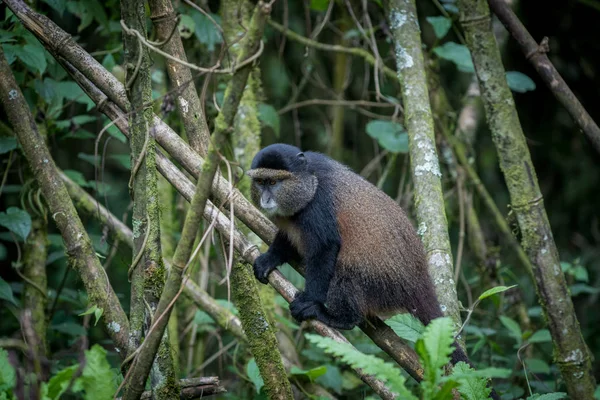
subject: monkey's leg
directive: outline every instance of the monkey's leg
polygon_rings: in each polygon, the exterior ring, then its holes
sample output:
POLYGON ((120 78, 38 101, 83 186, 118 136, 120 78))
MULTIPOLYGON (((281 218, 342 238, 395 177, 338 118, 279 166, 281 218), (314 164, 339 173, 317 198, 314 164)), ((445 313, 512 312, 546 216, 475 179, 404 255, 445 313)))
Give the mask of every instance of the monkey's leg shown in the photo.
POLYGON ((363 321, 364 316, 360 309, 359 305, 361 293, 360 289, 356 288, 351 282, 339 277, 335 277, 332 281, 327 296, 327 308, 323 308, 316 318, 333 328, 349 330, 363 321))

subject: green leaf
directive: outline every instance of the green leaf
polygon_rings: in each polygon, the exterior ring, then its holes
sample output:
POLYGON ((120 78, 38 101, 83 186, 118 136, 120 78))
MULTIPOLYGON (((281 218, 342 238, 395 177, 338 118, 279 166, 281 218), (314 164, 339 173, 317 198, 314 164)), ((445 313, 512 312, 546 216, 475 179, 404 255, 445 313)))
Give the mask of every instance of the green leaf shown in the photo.
POLYGON ((100 156, 96 156, 89 154, 82 153, 78 153, 77 157, 80 159, 85 161, 93 165, 93 166, 100 165, 100 156))
POLYGON ((278 138, 280 134, 280 119, 279 115, 273 106, 269 104, 261 103, 258 108, 259 112, 259 119, 263 126, 271 127, 278 138))
POLYGON ((94 326, 96 326, 100 318, 103 314, 103 308, 99 308, 95 305, 92 305, 88 310, 78 315, 81 316, 87 315, 93 313, 95 317, 95 321, 94 326))
POLYGON ((247 364, 246 372, 249 378, 254 385, 258 394, 261 389, 264 385, 264 381, 261 375, 254 357, 247 364))
POLYGON ((307 377, 312 381, 313 381, 317 378, 325 374, 327 370, 327 367, 323 366, 318 367, 307 370, 303 370, 295 366, 291 368, 290 373, 293 375, 302 375, 307 377))
POLYGON ((551 342, 552 340, 549 330, 545 329, 541 329, 536 332, 526 340, 529 342, 532 343, 540 343, 551 342))
POLYGON ((98 118, 96 116, 88 115, 78 115, 71 118, 72 123, 79 125, 83 125, 91 122, 95 122, 98 118))
POLYGON ((377 140, 382 147, 393 153, 408 153, 408 135, 402 125, 396 122, 381 120, 372 120, 367 124, 366 129, 368 135, 377 140))
POLYGON ((437 56, 443 59, 453 62, 457 66, 460 71, 465 72, 474 72, 474 67, 469 50, 466 46, 452 42, 447 42, 440 46, 436 47, 432 50, 437 56))
POLYGON ((433 398, 433 400, 444 400, 453 398, 452 395, 452 390, 457 387, 458 387, 458 383, 454 381, 448 380, 442 386, 442 387, 437 390, 437 392, 433 398))
POLYGON ((339 369, 336 365, 326 364, 326 371, 323 375, 319 376, 316 380, 317 383, 323 386, 331 389, 337 393, 337 394, 341 395, 343 390, 343 379, 339 369))
MULTIPOLYGON (((78 370, 79 364, 75 364, 75 365, 67 367, 61 370, 54 375, 48 382, 45 388, 46 398, 53 399, 59 399, 66 390, 69 385, 74 373, 78 370)), ((78 378, 76 385, 79 392, 81 389, 78 378)))
POLYGON ((480 295, 478 299, 480 301, 497 293, 500 293, 508 290, 517 286, 518 285, 514 285, 510 286, 498 286, 485 291, 485 292, 480 295))
POLYGON ((112 399, 117 388, 116 381, 116 376, 106 358, 106 350, 97 344, 94 344, 89 351, 85 351, 86 362, 82 374, 81 379, 83 388, 86 394, 85 398, 91 400, 108 400, 112 399))
POLYGON ((600 400, 600 385, 598 385, 594 393, 594 398, 600 400))
POLYGON ((363 354, 358 351, 348 343, 341 343, 329 338, 313 334, 304 334, 307 340, 326 352, 339 358, 342 362, 355 368, 359 368, 363 369, 365 373, 373 375, 386 382, 388 387, 394 392, 398 394, 399 398, 412 400, 417 398, 404 386, 406 379, 394 365, 386 362, 376 356, 363 354))
POLYGON ((452 21, 446 17, 440 16, 433 17, 427 17, 426 19, 432 26, 435 34, 438 39, 441 39, 446 36, 452 25, 452 21))
POLYGON ((549 374, 551 371, 550 366, 544 361, 540 359, 526 359, 525 362, 526 367, 528 372, 533 373, 540 374, 549 374))
POLYGON ((508 85, 510 89, 516 92, 522 93, 535 90, 536 86, 533 80, 526 75, 520 72, 516 71, 506 71, 506 78, 508 85))
POLYGON ((0 347, 0 392, 11 390, 15 387, 16 381, 16 375, 15 371, 13 367, 10 363, 8 357, 8 352, 0 347))
POLYGON ((587 269, 583 266, 579 265, 572 270, 572 274, 577 281, 588 282, 589 282, 589 277, 587 269))
POLYGON ((467 364, 463 362, 459 362, 454 367, 450 378, 456 381, 459 387, 459 391, 464 399, 469 400, 474 400, 487 399, 491 391, 491 389, 487 387, 487 378, 479 377, 473 374, 474 370, 467 364))
MULTIPOLYGON (((191 10, 191 16, 195 23, 195 28, 194 32, 197 39, 206 46, 209 52, 215 51, 215 46, 222 43, 221 33, 211 20, 203 14, 195 10, 191 10)), ((211 18, 220 25, 220 17, 215 14, 210 14, 211 18)))
POLYGON ((95 139, 96 135, 92 134, 90 131, 83 129, 78 129, 75 131, 71 131, 67 133, 67 134, 63 136, 63 139, 77 139, 84 140, 95 139))
MULTIPOLYGON (((472 377, 483 378, 496 378, 505 379, 510 377, 512 373, 512 370, 505 368, 488 367, 490 368, 484 368, 477 370, 470 370, 464 373, 459 370, 454 369, 453 373, 450 377, 446 377, 442 378, 442 381, 446 379, 460 379, 472 377)), ((462 363, 468 366, 469 365, 463 362, 459 362, 458 364, 462 363)))
POLYGON ((108 157, 116 161, 117 161, 118 164, 127 170, 131 170, 131 160, 130 155, 126 154, 113 154, 108 157))
POLYGON ((190 16, 183 13, 180 17, 180 21, 178 27, 179 33, 182 38, 187 39, 193 35, 195 31, 195 24, 194 19, 190 16))
POLYGON ((87 182, 84 176, 81 172, 74 170, 63 170, 64 174, 75 183, 82 187, 88 187, 90 186, 89 182, 87 182))
MULTIPOLYGON (((83 104, 88 104, 92 101, 75 82, 71 81, 61 81, 56 83, 54 89, 61 96, 66 99, 77 102, 83 104)), ((88 121, 95 121, 97 117, 86 115, 81 115, 77 121, 82 121, 82 118, 88 118, 88 121)), ((79 122, 80 125, 84 122, 79 122)))
POLYGON ((328 8, 329 4, 331 0, 310 0, 310 9, 314 11, 320 11, 318 12, 326 11, 328 8))
POLYGON ((122 143, 127 143, 127 139, 123 133, 119 130, 115 124, 111 124, 107 129, 107 132, 114 138, 118 140, 122 143))
POLYGON ((4 154, 8 152, 17 148, 17 142, 16 138, 12 137, 1 137, 0 140, 0 154, 4 154))
POLYGON ((110 71, 117 65, 114 56, 111 54, 106 54, 102 61, 102 66, 103 64, 104 68, 110 71))
POLYGON ((429 323, 422 335, 416 343, 415 348, 420 357, 423 362, 425 380, 422 386, 425 394, 431 396, 436 392, 438 383, 439 383, 442 375, 442 369, 450 360, 450 356, 453 350, 454 336, 453 322, 448 316, 435 319, 429 323))
POLYGON ((512 319, 508 317, 504 316, 500 316, 501 323, 508 329, 510 336, 511 336, 516 339, 517 343, 520 344, 522 343, 522 331, 518 323, 512 319))
POLYGON ((61 18, 66 8, 66 0, 45 0, 43 1, 47 4, 56 11, 57 11, 61 18))
POLYGON ((12 289, 8 282, 7 282, 3 279, 0 276, 0 299, 3 299, 12 303, 13 305, 18 306, 18 304, 15 298, 14 298, 12 289))
POLYGON ((0 226, 3 226, 23 240, 25 240, 29 234, 31 229, 31 218, 29 214, 25 211, 19 208, 15 207, 10 207, 4 212, 0 212, 0 226))
POLYGON ((574 284, 570 286, 571 297, 572 296, 576 296, 583 293, 588 294, 593 294, 600 293, 600 288, 591 287, 591 286, 584 284, 574 284))
POLYGON ((549 393, 540 395, 538 394, 534 394, 534 395, 527 398, 527 400, 558 400, 562 399, 567 398, 567 393, 561 392, 556 392, 554 393, 549 393))
POLYGON ((215 324, 214 320, 210 315, 205 312, 201 310, 196 310, 194 317, 194 322, 198 327, 199 331, 209 331, 214 330, 215 324))
POLYGON ((72 322, 65 322, 54 325, 52 325, 51 328, 52 329, 65 334, 76 337, 86 335, 86 330, 82 325, 72 322))
POLYGON ((385 323, 390 326, 395 333, 400 337, 411 342, 416 342, 423 332, 425 328, 423 324, 415 317, 408 313, 402 313, 394 316, 386 320, 385 323))
POLYGON ((452 4, 452 2, 447 2, 449 3, 445 3, 441 6, 443 6, 445 10, 452 14, 458 14, 458 6, 457 8, 455 4, 452 4))
POLYGON ((8 253, 6 246, 2 243, 0 243, 0 261, 2 261, 6 260, 8 253))
POLYGON ((29 44, 25 44, 18 52, 17 57, 24 63, 33 71, 38 71, 41 75, 45 72, 47 65, 43 47, 41 47, 29 44))

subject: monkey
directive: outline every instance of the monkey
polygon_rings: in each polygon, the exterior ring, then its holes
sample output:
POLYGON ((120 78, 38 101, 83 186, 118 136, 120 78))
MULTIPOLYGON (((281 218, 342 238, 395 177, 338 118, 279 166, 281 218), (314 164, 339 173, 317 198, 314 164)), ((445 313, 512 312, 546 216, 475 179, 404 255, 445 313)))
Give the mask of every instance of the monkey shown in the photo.
MULTIPOLYGON (((253 267, 256 279, 264 284, 268 283, 268 274, 282 264, 295 259, 305 263, 305 290, 299 293, 290 304, 291 315, 299 322, 309 319, 316 319, 333 328, 349 330, 370 317, 408 311, 425 325, 434 319, 443 316, 427 266, 426 253, 415 229, 402 208, 385 193, 346 166, 318 152, 304 152, 295 146, 277 143, 267 146, 256 154, 246 174, 252 179, 251 199, 279 229, 269 249, 255 260, 253 267)), ((463 350, 456 343, 452 358, 452 364, 462 361, 472 365, 463 350)))

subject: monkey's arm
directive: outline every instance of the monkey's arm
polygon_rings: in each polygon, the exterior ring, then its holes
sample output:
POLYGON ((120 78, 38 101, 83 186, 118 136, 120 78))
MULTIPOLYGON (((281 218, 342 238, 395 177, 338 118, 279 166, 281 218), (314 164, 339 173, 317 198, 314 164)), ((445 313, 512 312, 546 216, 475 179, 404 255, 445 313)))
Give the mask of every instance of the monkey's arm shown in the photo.
POLYGON ((268 283, 268 274, 282 264, 291 260, 299 258, 298 252, 283 233, 278 232, 272 244, 266 253, 261 254, 255 261, 253 267, 255 276, 261 283, 266 284, 268 283))
POLYGON ((334 215, 324 214, 325 207, 316 207, 304 215, 302 223, 303 239, 306 252, 304 259, 305 263, 305 291, 299 294, 289 306, 293 317, 300 321, 311 318, 317 318, 324 309, 331 281, 333 277, 341 244, 341 239, 334 215))

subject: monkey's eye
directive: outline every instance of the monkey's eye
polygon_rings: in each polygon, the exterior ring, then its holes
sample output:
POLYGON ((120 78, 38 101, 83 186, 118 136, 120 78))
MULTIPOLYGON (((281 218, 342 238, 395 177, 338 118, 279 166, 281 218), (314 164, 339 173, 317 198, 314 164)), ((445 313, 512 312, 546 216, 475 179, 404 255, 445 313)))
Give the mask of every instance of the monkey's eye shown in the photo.
POLYGON ((274 180, 269 180, 268 184, 272 186, 276 184, 276 181, 274 180))
POLYGON ((263 185, 263 179, 255 179, 255 182, 259 185, 263 185))

